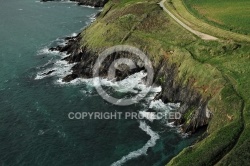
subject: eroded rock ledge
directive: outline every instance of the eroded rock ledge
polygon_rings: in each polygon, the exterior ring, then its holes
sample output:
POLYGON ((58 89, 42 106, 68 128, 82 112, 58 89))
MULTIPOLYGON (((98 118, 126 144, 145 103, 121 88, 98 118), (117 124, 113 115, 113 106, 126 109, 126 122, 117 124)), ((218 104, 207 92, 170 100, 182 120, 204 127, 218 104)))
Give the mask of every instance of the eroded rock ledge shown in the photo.
MULTIPOLYGON (((175 125, 182 125, 183 132, 188 133, 186 132, 192 133, 201 127, 207 126, 211 116, 210 112, 207 107, 208 98, 203 98, 202 95, 192 88, 191 83, 184 84, 182 80, 176 81, 177 76, 178 72, 178 65, 169 63, 167 59, 162 58, 161 63, 156 63, 152 62, 154 65, 154 83, 162 86, 162 92, 155 99, 161 99, 164 103, 171 102, 181 102, 181 106, 178 111, 182 114, 182 118, 179 120, 175 120, 175 125)), ((51 50, 57 50, 61 52, 66 52, 70 55, 63 59, 71 63, 77 63, 72 68, 72 73, 64 78, 63 81, 68 82, 75 79, 79 77, 87 78, 91 78, 93 71, 93 67, 97 59, 99 54, 103 51, 101 47, 100 50, 93 50, 86 44, 84 44, 84 35, 79 34, 75 37, 70 37, 66 38, 67 44, 64 46, 58 46, 54 48, 51 48, 51 50)), ((111 55, 107 60, 105 60, 101 66, 100 72, 100 77, 106 77, 110 64, 115 60, 121 58, 132 58, 135 63, 136 61, 136 68, 131 71, 126 69, 117 70, 116 73, 117 80, 121 80, 134 73, 139 71, 144 70, 144 66, 139 66, 139 59, 133 59, 131 54, 124 52, 120 52, 111 55)), ((73 1, 77 1, 81 5, 88 5, 98 7, 103 7, 108 0, 70 0, 73 1)), ((54 1, 52 0, 41 0, 44 1, 54 1)))
MULTIPOLYGON (((161 99, 164 103, 171 102, 181 102, 181 106, 178 111, 182 114, 182 119, 178 120, 174 120, 176 125, 182 125, 183 132, 188 133, 194 133, 198 129, 203 126, 207 126, 209 121, 211 117, 210 112, 207 107, 207 103, 209 99, 205 99, 197 92, 191 87, 191 84, 183 85, 183 81, 176 82, 177 73, 178 73, 176 64, 170 64, 166 59, 162 59, 160 64, 154 66, 155 75, 154 76, 154 83, 162 86, 162 92, 155 99, 161 99)), ((93 67, 96 61, 99 54, 102 50, 91 50, 87 45, 79 44, 82 39, 80 33, 78 36, 74 37, 67 38, 67 45, 62 47, 58 46, 54 48, 51 48, 51 50, 56 50, 70 54, 70 55, 63 60, 67 60, 70 63, 76 63, 76 65, 72 67, 73 72, 69 75, 64 78, 63 81, 68 82, 74 79, 79 77, 88 78, 92 78, 92 73, 93 67)), ((111 55, 109 59, 108 57, 104 62, 101 67, 101 71, 100 76, 105 77, 109 67, 112 62, 116 59, 125 57, 128 58, 132 58, 131 54, 123 52, 111 55)), ((134 73, 145 69, 143 66, 138 65, 132 71, 126 70, 121 71, 117 71, 116 75, 118 80, 121 80, 134 73)), ((137 65, 138 59, 133 59, 137 65)))

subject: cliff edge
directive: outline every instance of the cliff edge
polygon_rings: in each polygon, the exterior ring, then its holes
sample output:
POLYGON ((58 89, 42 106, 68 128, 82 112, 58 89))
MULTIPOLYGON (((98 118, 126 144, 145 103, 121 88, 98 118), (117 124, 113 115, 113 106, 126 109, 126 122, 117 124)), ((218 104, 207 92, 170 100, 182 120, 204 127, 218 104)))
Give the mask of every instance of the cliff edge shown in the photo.
MULTIPOLYGON (((246 66, 250 66, 250 44, 243 42, 241 43, 230 40, 210 41, 204 41, 198 38, 184 29, 166 14, 158 4, 160 0, 142 1, 122 1, 110 0, 105 6, 102 12, 98 15, 97 20, 76 37, 69 39, 66 47, 52 48, 67 52, 71 55, 65 59, 72 63, 77 63, 72 69, 73 73, 65 77, 64 81, 70 81, 78 77, 91 77, 93 65, 100 53, 111 46, 123 44, 134 46, 145 52, 149 57, 153 64, 155 74, 154 83, 162 86, 162 91, 155 99, 160 99, 164 102, 181 102, 181 106, 178 111, 182 113, 182 119, 174 122, 182 126, 183 132, 188 132, 193 133, 203 126, 208 126, 206 131, 199 140, 193 145, 184 149, 181 153, 170 161, 167 165, 201 165, 213 165, 219 163, 222 165, 232 161, 232 156, 237 156, 239 149, 249 141, 245 116, 249 115, 245 110, 249 105, 248 100, 250 90, 248 84, 250 82, 248 78, 250 71, 246 66)), ((129 57, 130 54, 122 53, 113 55, 110 60, 120 57, 129 57)), ((111 62, 107 60, 103 66, 104 71, 107 70, 106 66, 111 62)), ((128 75, 121 74, 119 77, 122 79, 128 75)), ((142 68, 138 68, 134 71, 140 71, 142 68)))

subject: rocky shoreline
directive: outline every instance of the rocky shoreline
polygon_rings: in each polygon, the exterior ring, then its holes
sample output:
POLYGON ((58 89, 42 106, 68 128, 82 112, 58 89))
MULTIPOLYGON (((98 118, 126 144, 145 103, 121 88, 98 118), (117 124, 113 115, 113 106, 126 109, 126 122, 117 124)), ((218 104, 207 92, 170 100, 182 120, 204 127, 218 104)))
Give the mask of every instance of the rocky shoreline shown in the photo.
MULTIPOLYGON (((177 66, 174 64, 169 64, 166 59, 162 59, 160 64, 154 66, 155 75, 154 78, 154 83, 162 87, 162 92, 154 99, 161 99, 164 103, 171 102, 180 102, 181 106, 178 111, 182 114, 182 118, 179 120, 175 120, 175 125, 180 125, 183 132, 186 133, 192 133, 196 132, 199 128, 207 126, 211 116, 210 112, 207 107, 207 103, 209 99, 204 99, 201 94, 200 94, 191 87, 191 81, 184 87, 182 82, 176 82, 177 72, 177 66)), ((80 46, 80 41, 82 41, 82 37, 79 33, 76 37, 66 37, 67 44, 64 46, 59 46, 49 49, 52 51, 56 50, 61 52, 65 52, 70 55, 63 59, 71 63, 77 63, 72 68, 72 73, 64 78, 63 81, 68 82, 80 77, 83 78, 91 78, 93 71, 93 67, 96 61, 101 50, 99 51, 94 51, 89 49, 87 45, 82 46, 82 43, 80 46)), ((122 58, 132 58, 132 54, 124 52, 113 54, 102 63, 100 77, 106 77, 110 64, 117 59, 122 58)), ((121 80, 134 73, 145 69, 143 66, 136 65, 136 68, 131 71, 127 70, 118 70, 116 74, 117 80, 121 80)), ((138 59, 133 59, 137 65, 138 59)))
MULTIPOLYGON (((162 58, 161 63, 153 66, 155 72, 154 79, 154 83, 162 87, 162 92, 154 99, 161 99, 164 103, 171 102, 180 102, 181 106, 178 111, 182 114, 182 118, 179 120, 175 120, 175 125, 181 125, 182 131, 185 133, 194 133, 200 128, 208 125, 208 123, 211 118, 211 114, 207 107, 208 98, 204 99, 201 94, 200 94, 191 87, 192 81, 190 80, 188 84, 184 85, 183 81, 176 82, 176 78, 178 73, 176 64, 170 64, 167 59, 162 58)), ((66 76, 62 81, 69 82, 79 77, 86 78, 91 78, 93 71, 93 67, 97 59, 99 54, 102 50, 91 50, 88 45, 81 42, 83 38, 80 32, 77 36, 73 37, 68 37, 65 39, 67 44, 64 46, 59 46, 49 49, 52 51, 56 51, 65 52, 70 55, 63 59, 71 63, 77 63, 72 68, 72 74, 66 76)), ((107 73, 110 65, 114 60, 121 58, 132 58, 131 54, 124 52, 119 52, 121 53, 112 54, 109 59, 104 61, 101 67, 101 71, 100 76, 105 78, 107 73)), ((121 80, 134 73, 139 71, 144 70, 144 66, 137 65, 136 68, 131 71, 126 69, 117 70, 116 74, 117 80, 121 80)), ((108 0, 97 0, 93 1, 89 0, 73 0, 79 2, 80 5, 90 5, 96 7, 103 7, 108 0)), ((137 63, 138 65, 138 59, 133 59, 137 63)), ((41 0, 44 1, 54 1, 52 0, 41 0)))
MULTIPOLYGON (((69 0, 73 2, 78 2, 78 5, 83 5, 97 7, 102 7, 109 1, 107 0, 69 0)), ((59 0, 41 0, 41 2, 54 1, 61 1, 59 0)))
MULTIPOLYGON (((174 121, 176 125, 181 126, 182 132, 187 133, 193 133, 203 127, 207 126, 206 131, 193 145, 186 148, 168 163, 168 165, 188 165, 188 163, 194 163, 197 165, 212 165, 220 162, 229 163, 234 158, 238 157, 237 153, 244 150, 245 143, 239 141, 247 140, 245 110, 247 106, 245 97, 250 96, 244 91, 247 86, 246 81, 244 84, 239 76, 247 78, 247 70, 244 65, 235 67, 235 64, 241 64, 243 61, 235 55, 241 55, 240 58, 247 58, 245 52, 249 46, 243 42, 241 50, 238 44, 228 39, 214 43, 201 41, 194 36, 186 32, 181 28, 175 25, 174 20, 169 19, 162 11, 158 4, 161 0, 143 1, 129 1, 123 2, 114 0, 109 2, 98 15, 97 20, 76 37, 68 38, 66 46, 51 48, 51 50, 57 50, 62 52, 66 52, 70 55, 63 59, 70 63, 74 63, 72 70, 73 72, 64 78, 63 81, 70 81, 78 77, 91 78, 94 64, 99 54, 107 48, 111 47, 118 44, 126 44, 137 47, 148 55, 153 64, 154 70, 154 84, 162 86, 162 90, 155 98, 155 100, 161 99, 164 103, 173 102, 180 102, 181 106, 178 111, 182 114, 182 118, 174 121), (236 77, 235 73, 239 73, 236 77)), ((105 78, 108 64, 120 57, 131 58, 131 55, 127 53, 116 53, 100 67, 104 71, 100 76, 105 78)), ((129 75, 145 69, 138 65, 134 71, 118 71, 117 76, 119 80, 129 75)), ((236 159, 235 163, 241 161, 236 159)))

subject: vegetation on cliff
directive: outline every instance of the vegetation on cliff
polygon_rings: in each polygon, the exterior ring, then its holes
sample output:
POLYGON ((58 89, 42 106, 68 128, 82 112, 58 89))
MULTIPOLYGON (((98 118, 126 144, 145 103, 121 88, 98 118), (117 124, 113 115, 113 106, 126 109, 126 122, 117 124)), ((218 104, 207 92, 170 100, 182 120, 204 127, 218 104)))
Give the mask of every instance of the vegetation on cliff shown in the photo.
MULTIPOLYGON (((146 52, 154 65, 155 71, 155 83, 162 85, 163 90, 159 97, 165 102, 170 101, 174 102, 181 101, 182 105, 180 111, 183 111, 183 117, 184 131, 194 131, 199 127, 208 124, 208 119, 204 116, 212 117, 210 121, 206 132, 199 141, 192 146, 186 148, 177 156, 170 161, 167 165, 189 165, 212 165, 216 164, 221 165, 236 164, 245 164, 249 162, 250 122, 249 118, 250 96, 249 76, 250 72, 250 44, 247 37, 234 33, 217 41, 204 41, 195 36, 188 31, 184 29, 162 10, 158 4, 160 0, 152 0, 148 1, 138 0, 110 0, 99 15, 96 21, 83 31, 76 41, 73 41, 69 49, 73 54, 67 59, 71 62, 80 62, 87 58, 91 62, 100 52, 109 47, 120 44, 132 45, 146 52)), ((74 68, 81 71, 84 66, 79 65, 74 68)), ((223 34, 219 34, 218 37, 229 32, 218 30, 223 34)), ((72 77, 77 77, 78 72, 72 77)))
MULTIPOLYGON (((107 4, 95 22, 82 32, 81 46, 98 53, 108 47, 119 44, 126 44, 135 46, 147 52, 156 68, 160 63, 165 63, 169 66, 174 66, 176 76, 173 84, 179 84, 184 88, 192 89, 200 94, 207 103, 207 107, 212 113, 212 118, 203 139, 192 146, 187 148, 170 162, 169 165, 212 165, 218 163, 222 165, 230 162, 232 163, 236 162, 243 163, 248 159, 237 161, 238 154, 242 151, 244 157, 249 154, 246 146, 249 141, 249 127, 248 112, 250 104, 248 99, 250 95, 249 79, 250 69, 250 44, 245 42, 234 42, 233 40, 207 41, 203 41, 182 28, 165 13, 161 9, 158 4, 159 0, 144 1, 140 0, 125 0, 117 1, 113 0, 107 4)), ((159 82, 164 83, 163 77, 158 76, 159 82)), ((168 100, 176 100, 177 98, 169 96, 168 100)), ((190 122, 187 117, 186 122, 190 122)))

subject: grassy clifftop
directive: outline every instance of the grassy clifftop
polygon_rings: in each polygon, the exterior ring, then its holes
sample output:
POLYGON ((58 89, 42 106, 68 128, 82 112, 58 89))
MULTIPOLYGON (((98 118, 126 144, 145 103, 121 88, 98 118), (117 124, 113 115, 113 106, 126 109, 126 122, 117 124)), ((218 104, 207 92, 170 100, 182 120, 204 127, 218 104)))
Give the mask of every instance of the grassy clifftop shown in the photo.
POLYGON ((99 52, 108 47, 119 44, 126 44, 135 46, 146 52, 156 67, 163 59, 167 63, 176 65, 178 73, 177 72, 176 82, 181 82, 183 85, 188 84, 194 89, 198 91, 204 98, 209 99, 208 106, 213 115, 208 127, 207 134, 204 139, 192 146, 185 149, 176 157, 170 161, 169 165, 211 165, 216 164, 226 165, 229 163, 240 163, 249 162, 249 152, 247 151, 249 148, 250 123, 249 112, 250 103, 249 99, 250 95, 250 77, 250 43, 237 43, 228 40, 212 41, 203 41, 190 33, 179 25, 166 14, 158 5, 159 0, 150 0, 146 1, 140 0, 111 0, 105 7, 95 22, 82 32, 82 37, 81 46, 86 46, 90 49, 99 52), (239 154, 244 160, 239 159, 239 154))

